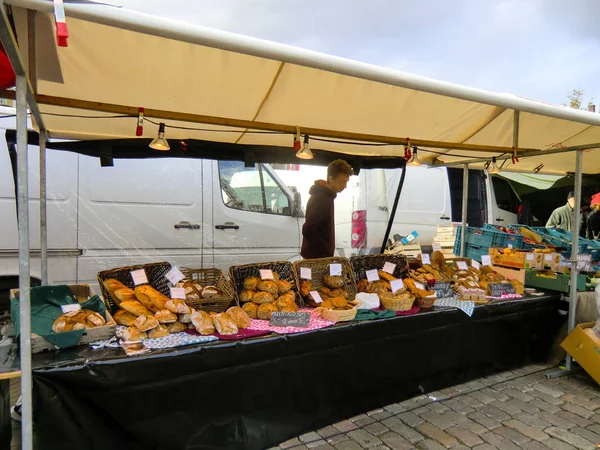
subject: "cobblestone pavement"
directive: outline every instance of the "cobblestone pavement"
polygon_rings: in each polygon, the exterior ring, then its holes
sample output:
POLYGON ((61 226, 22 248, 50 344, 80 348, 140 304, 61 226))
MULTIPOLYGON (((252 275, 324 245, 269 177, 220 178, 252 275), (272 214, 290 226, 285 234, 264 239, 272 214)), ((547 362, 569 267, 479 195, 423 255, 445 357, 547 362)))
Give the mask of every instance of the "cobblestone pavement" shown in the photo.
POLYGON ((274 449, 298 450, 307 449, 326 450, 399 449, 442 450, 446 448, 487 450, 492 449, 560 450, 577 449, 597 449, 600 442, 600 387, 585 373, 553 379, 546 379, 547 366, 532 365, 517 370, 505 372, 387 406, 303 435, 283 443, 274 449))

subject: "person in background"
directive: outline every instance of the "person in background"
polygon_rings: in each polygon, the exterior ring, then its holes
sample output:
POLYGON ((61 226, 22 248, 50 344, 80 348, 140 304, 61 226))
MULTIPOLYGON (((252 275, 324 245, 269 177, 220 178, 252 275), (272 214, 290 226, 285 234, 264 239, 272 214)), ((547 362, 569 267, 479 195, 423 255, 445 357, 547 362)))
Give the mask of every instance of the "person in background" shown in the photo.
POLYGON ((574 193, 572 190, 568 195, 567 204, 558 208, 554 210, 549 219, 546 225, 546 228, 560 228, 571 232, 573 227, 573 214, 575 203, 574 193))
POLYGON ((327 180, 317 180, 309 191, 310 197, 307 203, 305 222, 302 229, 303 240, 301 251, 301 256, 306 259, 332 257, 335 250, 335 235, 334 200, 338 193, 342 192, 346 187, 350 177, 354 173, 352 168, 346 161, 339 159, 330 163, 327 169, 327 180))
POLYGON ((600 235, 600 192, 592 196, 590 206, 592 210, 588 216, 587 225, 587 238, 593 240, 597 239, 600 235))

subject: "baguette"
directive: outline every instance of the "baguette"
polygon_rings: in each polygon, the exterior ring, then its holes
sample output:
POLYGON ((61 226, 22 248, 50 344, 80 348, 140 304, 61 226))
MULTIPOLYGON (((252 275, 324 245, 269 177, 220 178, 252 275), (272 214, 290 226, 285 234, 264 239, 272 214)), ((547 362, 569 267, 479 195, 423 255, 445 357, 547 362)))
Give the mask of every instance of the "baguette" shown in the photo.
POLYGON ((137 318, 138 317, 129 312, 122 309, 120 309, 115 313, 113 317, 115 321, 118 325, 129 326, 133 326, 134 323, 137 318))
POLYGON ((390 274, 381 270, 377 272, 380 278, 388 282, 390 282, 396 280, 397 278, 390 274))
POLYGON ((128 301, 122 302, 119 306, 126 311, 137 316, 148 315, 152 315, 152 312, 141 303, 138 301, 128 301))
POLYGON ((120 303, 126 301, 133 301, 137 300, 137 299, 133 290, 129 288, 122 288, 124 289, 119 289, 115 290, 112 296, 115 301, 119 300, 117 301, 120 303))
POLYGON ((150 286, 148 285, 143 285, 135 288, 134 292, 138 300, 143 304, 150 309, 157 309, 154 312, 165 309, 165 305, 169 298, 165 296, 150 286), (153 305, 153 308, 148 307, 149 304, 153 305))

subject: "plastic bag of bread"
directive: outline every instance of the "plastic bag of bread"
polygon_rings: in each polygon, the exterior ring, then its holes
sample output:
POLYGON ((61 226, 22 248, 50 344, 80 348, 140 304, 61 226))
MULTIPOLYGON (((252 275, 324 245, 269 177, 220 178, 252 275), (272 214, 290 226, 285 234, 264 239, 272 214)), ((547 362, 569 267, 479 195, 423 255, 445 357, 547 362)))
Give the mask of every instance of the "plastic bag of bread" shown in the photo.
POLYGON ((164 324, 172 323, 177 322, 178 318, 176 314, 168 310, 164 309, 159 311, 155 313, 155 316, 159 323, 164 324))
POLYGON ((278 312, 276 305, 272 302, 268 303, 262 304, 258 307, 257 314, 258 319, 265 320, 270 320, 271 316, 273 312, 278 312))
POLYGON ((137 318, 138 317, 133 314, 129 312, 122 309, 119 309, 113 316, 113 317, 115 321, 118 325, 129 326, 133 326, 134 323, 137 318))
POLYGON ((218 333, 224 335, 229 335, 238 333, 238 328, 231 317, 226 313, 222 313, 212 316, 215 327, 218 333))
POLYGON ((169 298, 159 292, 150 286, 148 285, 143 285, 135 288, 134 292, 138 300, 143 304, 150 309, 162 310, 165 309, 165 305, 169 298), (149 304, 154 306, 154 308, 149 308, 149 304))
POLYGON ((179 322, 175 322, 166 325, 169 332, 173 334, 185 331, 188 327, 184 324, 179 322))
POLYGON ((274 281, 269 280, 265 281, 262 281, 258 286, 258 290, 262 292, 267 292, 273 296, 275 298, 278 294, 278 287, 276 282, 274 281))
POLYGON ((134 325, 138 329, 143 332, 146 332, 154 328, 158 327, 159 323, 155 317, 151 315, 143 315, 145 316, 140 316, 135 320, 134 325))
POLYGON ((252 301, 253 302, 260 305, 267 303, 272 303, 274 300, 274 296, 267 292, 258 292, 253 296, 252 301))
POLYGON ((245 290, 240 293, 240 301, 243 303, 252 301, 252 299, 255 294, 255 292, 253 291, 249 291, 245 290))
POLYGON ((229 307, 226 312, 231 318, 238 329, 244 329, 249 327, 251 323, 251 320, 247 313, 241 308, 237 306, 229 307))
POLYGON ((194 311, 191 315, 191 320, 193 325, 197 332, 203 335, 209 335, 215 333, 215 327, 212 319, 210 315, 203 311, 194 311))
POLYGON ((252 302, 248 302, 248 303, 243 304, 242 308, 244 312, 248 315, 250 319, 256 319, 258 318, 257 314, 258 306, 257 304, 252 302))
POLYGON ((123 333, 123 339, 128 342, 138 342, 148 338, 146 333, 139 330, 134 326, 129 326, 123 333))
POLYGON ((252 276, 254 277, 249 277, 245 279, 243 283, 244 289, 245 290, 253 291, 257 291, 258 290, 258 286, 261 282, 261 279, 258 277, 252 276))
POLYGON ((165 304, 165 309, 177 314, 190 314, 190 307, 186 304, 184 300, 178 299, 169 299, 165 304))
POLYGON ((286 293, 291 290, 293 286, 292 285, 289 281, 280 279, 277 283, 278 290, 278 294, 281 295, 286 293))
POLYGON ((161 338, 169 335, 170 333, 168 329, 165 325, 161 324, 160 323, 157 327, 148 332, 148 337, 153 339, 156 338, 161 338))
POLYGON ((152 315, 152 312, 138 301, 127 301, 119 304, 119 307, 137 316, 146 315, 152 315))

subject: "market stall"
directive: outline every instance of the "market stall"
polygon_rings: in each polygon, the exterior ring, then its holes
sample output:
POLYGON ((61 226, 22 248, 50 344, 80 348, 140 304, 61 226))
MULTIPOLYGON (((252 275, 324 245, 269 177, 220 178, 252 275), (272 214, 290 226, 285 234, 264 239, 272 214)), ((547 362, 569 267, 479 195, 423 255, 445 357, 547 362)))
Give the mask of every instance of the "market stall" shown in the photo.
MULTIPOLYGON (((26 103, 31 108, 44 148, 49 129, 50 137, 93 140, 80 146, 102 147, 98 156, 112 159, 127 142, 110 142, 105 139, 155 138, 156 127, 144 126, 149 118, 167 123, 158 128, 173 149, 188 140, 245 144, 242 161, 253 164, 255 151, 268 146, 295 155, 295 142, 313 140, 313 148, 341 155, 401 159, 419 145, 421 158, 436 159, 447 164, 485 164, 493 157, 522 159, 516 170, 542 170, 535 158, 543 155, 546 172, 564 172, 567 151, 577 151, 576 192, 580 183, 582 151, 599 147, 599 116, 511 96, 462 87, 303 50, 124 11, 101 5, 67 5, 66 10, 72 36, 67 49, 54 45, 52 18, 54 3, 34 0, 9 0, 11 18, 3 8, 2 41, 16 73, 16 91, 4 91, 2 96, 17 99, 17 122, 20 276, 20 313, 23 408, 23 449, 30 449, 32 429, 31 388, 31 364, 26 103), (148 71, 158 53, 167 67, 179 67, 185 57, 186 70, 148 71), (171 90, 167 96, 156 95, 158 88, 171 90), (97 114, 90 121, 89 110, 97 114)), ((389 363, 390 346, 385 353, 372 352, 375 341, 369 346, 359 344, 371 329, 384 349, 393 342, 395 324, 413 332, 394 343, 409 348, 409 367, 429 350, 429 357, 441 345, 453 344, 461 371, 475 364, 473 344, 482 342, 489 355, 476 358, 493 366, 491 359, 499 359, 511 364, 519 361, 518 356, 538 358, 546 353, 555 312, 554 297, 541 297, 497 305, 471 306, 472 319, 457 309, 394 318, 353 326, 344 326, 263 341, 266 347, 276 357, 294 342, 305 343, 309 349, 307 362, 333 351, 370 358, 369 370, 389 363), (492 311, 499 311, 498 329, 490 326, 492 311), (504 347, 510 336, 523 339, 517 344, 504 347), (458 339, 444 334, 459 328, 458 339), (324 336, 331 336, 336 346, 330 347, 324 336), (440 339, 430 334, 440 326, 440 339), (511 357, 498 358, 499 349, 511 357), (516 313, 520 307, 531 315, 516 313)), ((159 356, 143 356, 120 363, 86 363, 82 368, 64 369, 65 374, 74 374, 65 396, 72 399, 74 386, 92 386, 101 367, 111 369, 110 385, 121 386, 117 396, 134 395, 139 382, 128 376, 128 364, 155 365, 163 359, 159 356), (78 376, 88 370, 92 378, 78 376)), ((47 360, 35 369, 35 395, 40 445, 53 445, 45 439, 51 427, 44 419, 56 417, 42 399, 57 399, 51 381, 61 381, 62 368, 49 368, 47 360)), ((217 381, 230 380, 228 389, 241 389, 245 380, 235 375, 243 360, 250 368, 246 375, 263 375, 249 357, 263 343, 262 339, 242 344, 221 344, 224 352, 245 348, 219 367, 217 381)), ((254 440, 253 435, 242 432, 232 441, 270 443, 335 417, 329 412, 298 422, 301 427, 254 440)), ((174 381, 191 376, 195 367, 178 357, 197 353, 210 362, 208 347, 194 347, 178 352, 173 361, 174 381)), ((458 308, 482 298, 478 288, 469 288, 467 277, 463 299, 451 299, 458 308)), ((434 306, 427 289, 409 282, 410 295, 421 298, 423 308, 434 306)), ((99 419, 84 423, 79 432, 107 425, 99 419)), ((327 410, 345 404, 323 395, 327 410)), ((388 381, 381 386, 396 387, 387 371, 374 374, 388 381)), ((599 171, 600 163, 597 157, 585 165, 589 171, 599 171)), ((269 380, 284 368, 277 362, 267 374, 269 380)), ((154 157, 155 153, 148 149, 126 157, 154 157)), ((220 407, 219 402, 229 402, 219 395, 206 410, 220 407)), ((69 364, 69 353, 58 352, 55 357, 69 364)), ((186 416, 200 409, 194 404, 183 410, 186 416)), ((44 191, 44 154, 42 150, 41 186, 44 191)), ((202 386, 203 392, 217 393, 213 386, 202 386)), ((159 407, 150 408, 153 417, 160 417, 159 407)), ((295 395, 287 384, 282 395, 295 395)), ((274 396, 264 395, 257 400, 272 401, 274 396)), ((107 394, 106 385, 92 392, 107 394)), ((129 411, 144 418, 147 411, 129 411)), ((333 373, 336 380, 350 371, 333 373)), ((383 393, 372 397, 381 405, 383 393)), ((413 381, 430 374, 413 374, 413 381)), ((321 388, 317 381, 301 381, 321 388)), ((341 406, 339 415, 352 411, 341 406)), ((333 370, 330 359, 324 369, 333 370)), ((348 405, 356 398, 344 397, 348 405)), ((308 388, 299 382, 299 390, 308 388)))

